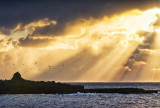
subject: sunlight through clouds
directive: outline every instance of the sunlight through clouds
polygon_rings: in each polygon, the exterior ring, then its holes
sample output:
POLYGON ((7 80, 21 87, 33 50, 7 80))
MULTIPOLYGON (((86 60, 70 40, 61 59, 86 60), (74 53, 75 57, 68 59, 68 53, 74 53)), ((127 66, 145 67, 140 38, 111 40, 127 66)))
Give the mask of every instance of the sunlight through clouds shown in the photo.
MULTIPOLYGON (((102 18, 80 18, 68 24, 65 28, 65 32, 61 34, 46 35, 34 34, 36 30, 40 30, 46 27, 52 27, 54 32, 54 26, 60 24, 55 20, 51 20, 47 18, 31 22, 25 25, 19 23, 15 28, 11 29, 9 34, 4 34, 0 32, 0 52, 5 52, 0 59, 5 62, 0 64, 2 68, 1 70, 6 72, 10 72, 10 74, 6 74, 6 77, 18 70, 22 72, 27 79, 31 79, 33 78, 37 80, 40 79, 44 80, 48 79, 50 80, 55 79, 58 81, 113 81, 113 80, 120 70, 127 71, 132 74, 132 68, 124 65, 133 54, 140 45, 144 45, 148 34, 140 35, 139 32, 148 32, 157 34, 155 37, 152 47, 154 49, 144 48, 137 49, 142 52, 146 52, 150 54, 147 59, 147 62, 143 61, 137 61, 132 66, 145 65, 141 71, 141 74, 138 80, 143 81, 151 81, 148 78, 150 75, 154 77, 159 76, 159 66, 158 68, 159 60, 159 53, 155 55, 160 47, 158 40, 160 32, 159 19, 160 9, 156 8, 147 10, 143 11, 137 9, 131 10, 118 14, 112 15, 111 17, 105 16, 102 18), (4 61, 10 56, 11 61, 4 61), (40 76, 46 74, 44 78, 40 76), (72 74, 67 76, 63 74, 72 74), (9 64, 8 68, 4 67, 9 64), (91 57, 88 59, 85 57, 91 57), (63 75, 59 75, 60 72, 63 75), (56 77, 58 74, 59 78, 56 77)), ((152 80, 158 80, 159 77, 152 80)))

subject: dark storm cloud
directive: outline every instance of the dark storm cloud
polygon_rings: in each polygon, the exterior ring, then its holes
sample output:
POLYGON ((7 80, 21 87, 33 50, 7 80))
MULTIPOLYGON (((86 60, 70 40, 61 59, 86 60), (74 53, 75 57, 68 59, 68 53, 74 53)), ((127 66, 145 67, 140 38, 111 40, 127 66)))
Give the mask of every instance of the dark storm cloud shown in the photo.
MULTIPOLYGON (((54 20, 55 20, 59 23, 54 27, 50 27, 40 28, 36 31, 35 31, 34 35, 36 35, 36 33, 46 34, 48 35, 53 34, 57 35, 64 31, 65 26, 67 22, 70 22, 75 20, 79 18, 83 18, 94 17, 94 18, 101 17, 105 15, 110 15, 128 10, 137 8, 140 9, 145 9, 153 7, 158 5, 158 0, 35 0, 31 1, 23 0, 5 0, 0 2, 0 16, 1 14, 0 21, 0 28, 4 27, 5 28, 10 29, 16 26, 18 23, 27 24, 36 20, 47 18, 54 20), (51 29, 54 28, 54 31, 51 29)), ((8 30, 3 30, 3 33, 8 34, 8 30)))
POLYGON ((54 40, 50 39, 35 39, 27 37, 28 38, 23 39, 25 38, 21 38, 20 37, 18 46, 29 47, 44 47, 50 45, 50 43, 54 40))
POLYGON ((41 27, 36 27, 34 33, 33 31, 32 36, 42 36, 43 35, 48 36, 53 35, 51 36, 55 35, 56 36, 62 33, 63 32, 65 31, 63 31, 65 27, 63 25, 60 29, 59 27, 61 26, 53 25, 47 25, 49 26, 41 27))
POLYGON ((124 66, 128 66, 128 67, 132 68, 133 64, 138 61, 142 61, 146 62, 148 55, 149 54, 142 51, 140 50, 143 49, 151 49, 151 46, 154 40, 154 38, 156 34, 157 33, 147 32, 140 32, 142 33, 138 33, 146 37, 143 43, 139 45, 135 51, 134 51, 132 55, 124 66))
MULTIPOLYGON (((144 36, 146 37, 143 43, 139 45, 135 51, 133 52, 132 56, 130 56, 128 60, 124 65, 124 67, 127 67, 131 70, 124 70, 120 78, 119 77, 119 81, 122 80, 124 80, 127 75, 131 75, 131 74, 135 73, 135 69, 139 69, 139 71, 140 73, 140 71, 144 66, 147 62, 148 59, 147 58, 149 55, 150 54, 142 50, 150 50, 152 46, 152 44, 154 41, 154 39, 156 35, 156 33, 152 32, 144 32, 142 31, 138 33, 140 36, 144 36), (141 68, 138 68, 138 66, 141 66, 141 68)), ((135 79, 136 78, 139 76, 139 73, 136 73, 135 79)))

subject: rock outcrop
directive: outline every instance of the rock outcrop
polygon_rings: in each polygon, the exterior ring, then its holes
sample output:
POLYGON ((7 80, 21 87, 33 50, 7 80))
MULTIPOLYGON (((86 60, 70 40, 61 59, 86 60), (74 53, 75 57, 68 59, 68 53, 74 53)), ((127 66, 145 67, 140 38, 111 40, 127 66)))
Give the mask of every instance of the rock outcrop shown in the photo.
POLYGON ((20 76, 22 75, 18 72, 16 72, 13 76, 11 80, 25 80, 20 76))
POLYGON ((42 81, 36 81, 26 80, 22 78, 20 73, 18 72, 17 72, 12 76, 14 77, 10 80, 0 80, 0 94, 39 94, 44 93, 49 94, 53 94, 57 93, 62 94, 75 93, 79 91, 84 90, 84 86, 80 85, 72 85, 64 83, 57 83, 54 81, 46 81, 48 82, 42 81))

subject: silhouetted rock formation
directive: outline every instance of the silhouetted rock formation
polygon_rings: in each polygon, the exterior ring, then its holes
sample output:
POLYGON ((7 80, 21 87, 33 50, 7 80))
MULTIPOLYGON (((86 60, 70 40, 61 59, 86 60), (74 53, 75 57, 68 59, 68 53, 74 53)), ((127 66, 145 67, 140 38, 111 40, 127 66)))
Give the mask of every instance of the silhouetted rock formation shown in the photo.
POLYGON ((158 93, 160 90, 145 90, 137 88, 108 88, 100 89, 102 88, 96 89, 84 89, 84 86, 80 85, 71 85, 63 83, 55 83, 55 81, 50 81, 46 82, 42 81, 34 81, 24 80, 21 76, 19 72, 16 72, 11 80, 0 80, 0 94, 39 94, 43 93, 48 94, 56 94, 54 93, 62 94, 75 93, 79 92, 84 93, 113 93, 132 94, 154 93, 158 93))
POLYGON ((72 93, 76 93, 77 91, 84 90, 84 86, 78 85, 71 85, 63 83, 55 83, 55 81, 46 81, 48 82, 42 81, 34 81, 24 80, 21 76, 19 72, 17 72, 12 76, 14 77, 10 80, 4 80, 6 81, 0 80, 0 94, 37 94, 44 93, 49 94, 53 93, 51 94, 57 93, 61 94, 72 93))
POLYGON ((24 80, 21 76, 19 72, 17 72, 12 76, 14 77, 10 80, 24 80))

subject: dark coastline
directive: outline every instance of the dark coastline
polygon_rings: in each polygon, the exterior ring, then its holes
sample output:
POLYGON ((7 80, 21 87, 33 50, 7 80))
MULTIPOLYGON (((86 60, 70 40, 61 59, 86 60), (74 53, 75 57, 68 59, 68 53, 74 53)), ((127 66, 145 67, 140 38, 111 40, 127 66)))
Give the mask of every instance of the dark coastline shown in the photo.
POLYGON ((84 86, 78 85, 71 85, 63 83, 59 83, 59 82, 57 83, 53 81, 43 82, 45 81, 26 81, 28 80, 20 81, 15 81, 7 80, 5 81, 0 81, 0 94, 43 94, 41 93, 48 94, 57 94, 55 93, 62 94, 75 93, 80 90, 83 90, 84 88, 84 86))
POLYGON ((138 88, 101 88, 103 89, 100 88, 98 89, 84 89, 84 92, 82 93, 112 93, 127 94, 147 94, 154 93, 158 93, 159 90, 146 90, 138 88))
POLYGON ((88 88, 84 88, 84 85, 76 85, 64 83, 57 83, 54 81, 46 81, 48 82, 42 81, 32 81, 23 79, 19 73, 17 71, 17 74, 16 72, 11 80, 0 80, 0 94, 70 94, 79 92, 82 93, 111 93, 128 94, 145 94, 154 93, 158 93, 160 90, 146 90, 139 88, 94 88, 90 89, 88 88))
POLYGON ((48 82, 42 81, 34 81, 26 80, 22 78, 19 72, 17 72, 12 76, 14 77, 10 80, 0 80, 0 94, 43 94, 41 93, 48 94, 57 94, 55 93, 62 94, 75 93, 80 90, 84 90, 84 86, 80 85, 72 85, 64 83, 59 83, 61 82, 56 83, 55 81, 46 81, 48 82))
POLYGON ((0 85, 0 94, 70 94, 79 92, 80 93, 111 93, 128 94, 143 94, 158 93, 159 90, 146 90, 138 88, 106 88, 88 89, 84 89, 84 86, 80 85, 71 85, 62 83, 44 82, 40 81, 42 82, 26 81, 28 82, 13 82, 5 81, 6 85, 0 85))

